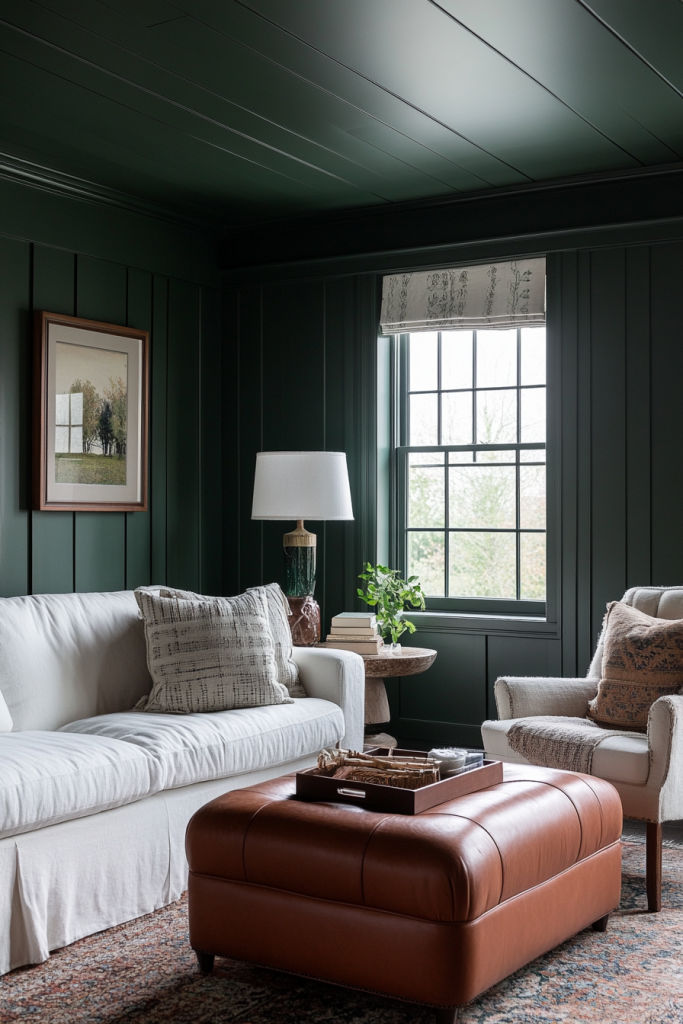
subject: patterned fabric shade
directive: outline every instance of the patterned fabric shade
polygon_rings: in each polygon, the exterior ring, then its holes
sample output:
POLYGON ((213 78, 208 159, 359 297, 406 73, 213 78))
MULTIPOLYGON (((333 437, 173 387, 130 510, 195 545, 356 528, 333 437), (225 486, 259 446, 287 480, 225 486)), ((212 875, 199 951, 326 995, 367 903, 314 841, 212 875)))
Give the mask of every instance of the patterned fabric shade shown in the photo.
POLYGON ((384 276, 381 318, 382 333, 388 334, 455 329, 507 329, 513 327, 545 323, 545 258, 535 258, 500 263, 384 276))

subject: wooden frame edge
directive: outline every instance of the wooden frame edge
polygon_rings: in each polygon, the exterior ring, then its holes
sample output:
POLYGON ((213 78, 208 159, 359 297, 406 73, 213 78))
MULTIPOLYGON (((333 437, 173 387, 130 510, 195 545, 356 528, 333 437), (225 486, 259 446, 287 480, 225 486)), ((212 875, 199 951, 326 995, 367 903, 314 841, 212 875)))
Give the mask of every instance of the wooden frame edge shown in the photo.
POLYGON ((33 339, 32 433, 31 502, 33 510, 47 511, 148 512, 149 429, 150 367, 150 331, 39 310, 34 312, 33 339), (46 462, 47 398, 47 359, 48 327, 52 322, 141 340, 143 345, 140 386, 141 404, 140 456, 141 498, 139 502, 47 502, 46 462))

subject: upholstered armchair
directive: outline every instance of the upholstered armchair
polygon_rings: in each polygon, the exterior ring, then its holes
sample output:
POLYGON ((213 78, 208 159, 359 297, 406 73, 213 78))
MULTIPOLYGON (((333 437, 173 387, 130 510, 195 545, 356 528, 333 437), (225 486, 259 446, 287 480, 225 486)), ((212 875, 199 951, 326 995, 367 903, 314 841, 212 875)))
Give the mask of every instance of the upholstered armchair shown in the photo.
MULTIPOLYGON (((652 912, 661 910, 662 822, 683 818, 683 695, 660 697, 650 708, 647 732, 607 737, 596 749, 593 756, 591 774, 609 781, 619 791, 625 817, 646 821, 646 877, 648 907, 652 912)), ((586 678, 499 678, 494 687, 499 720, 485 722, 482 727, 483 744, 488 756, 508 762, 529 763, 509 745, 507 733, 516 719, 539 715, 585 717, 588 701, 596 696, 602 665, 602 643, 600 639, 586 678)), ((651 616, 666 619, 683 619, 683 587, 658 588, 650 587, 629 589, 621 600, 651 616)))

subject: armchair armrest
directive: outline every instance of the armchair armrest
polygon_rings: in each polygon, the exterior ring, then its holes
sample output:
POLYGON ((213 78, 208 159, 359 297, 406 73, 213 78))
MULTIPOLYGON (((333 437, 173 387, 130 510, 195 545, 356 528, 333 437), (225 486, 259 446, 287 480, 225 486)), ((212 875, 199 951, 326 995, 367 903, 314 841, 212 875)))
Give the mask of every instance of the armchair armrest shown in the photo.
POLYGON ((659 790, 659 821, 676 820, 683 818, 683 695, 662 696, 651 706, 648 719, 648 742, 650 750, 650 770, 647 782, 648 789, 659 790))
POLYGON ((362 751, 364 730, 365 674, 363 659, 357 654, 347 651, 317 648, 293 647, 293 658, 299 669, 300 679, 308 697, 324 699, 337 704, 343 711, 345 722, 345 733, 341 741, 342 746, 348 749, 362 751))
POLYGON ((494 689, 499 720, 545 715, 567 717, 586 717, 587 702, 596 696, 599 680, 587 678, 506 677, 501 677, 496 681, 494 689))

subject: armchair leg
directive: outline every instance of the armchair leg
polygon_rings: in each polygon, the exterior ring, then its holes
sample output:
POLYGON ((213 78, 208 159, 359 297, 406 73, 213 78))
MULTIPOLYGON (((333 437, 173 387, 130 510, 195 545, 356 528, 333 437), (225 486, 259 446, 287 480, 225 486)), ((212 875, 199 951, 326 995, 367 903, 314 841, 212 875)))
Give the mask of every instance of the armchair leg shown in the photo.
POLYGON ((649 912, 659 912, 661 908, 662 864, 662 823, 646 822, 646 885, 648 908, 649 912))
POLYGON ((437 1010, 436 1013, 436 1024, 456 1024, 458 1016, 459 1007, 437 1010))

